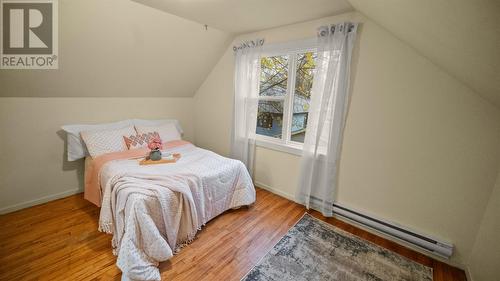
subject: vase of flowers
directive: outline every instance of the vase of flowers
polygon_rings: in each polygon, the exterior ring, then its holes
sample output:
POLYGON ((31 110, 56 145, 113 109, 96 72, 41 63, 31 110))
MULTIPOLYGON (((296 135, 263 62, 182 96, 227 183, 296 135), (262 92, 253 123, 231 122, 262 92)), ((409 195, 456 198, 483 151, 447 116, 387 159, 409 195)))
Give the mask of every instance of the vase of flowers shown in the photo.
POLYGON ((157 161, 162 159, 162 155, 160 150, 162 149, 162 143, 160 138, 156 137, 153 137, 148 144, 148 148, 150 149, 149 159, 153 161, 157 161))

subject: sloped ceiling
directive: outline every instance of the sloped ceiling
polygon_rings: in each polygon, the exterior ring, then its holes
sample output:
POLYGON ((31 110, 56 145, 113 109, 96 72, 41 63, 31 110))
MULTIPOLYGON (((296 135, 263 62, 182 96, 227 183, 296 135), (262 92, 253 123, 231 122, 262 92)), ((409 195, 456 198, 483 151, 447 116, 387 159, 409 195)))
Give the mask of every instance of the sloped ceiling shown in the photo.
POLYGON ((500 1, 488 0, 313 0, 137 0, 130 1, 115 0, 75 0, 59 2, 59 70, 0 70, 0 96, 74 97, 99 96, 169 96, 177 97, 192 96, 227 47, 234 33, 242 33, 284 25, 357 10, 381 25, 429 59, 488 100, 500 107, 500 1), (208 24, 208 31, 202 24, 208 24))
POLYGON ((133 0, 135 1, 203 24, 236 34, 245 33, 294 23, 316 19, 327 16, 353 11, 351 5, 345 0, 133 0))
POLYGON ((355 10, 359 11, 394 34, 398 38, 407 43, 417 51, 480 95, 500 107, 500 1, 495 0, 365 0, 194 0, 132 0, 209 26, 233 33, 244 33, 318 18, 355 10))
POLYGON ((130 1, 118 0, 73 0, 59 2, 59 70, 0 70, 0 97, 191 97, 216 63, 231 41, 230 33, 213 28, 206 30, 201 24, 130 1))
POLYGON ((493 0, 378 0, 349 0, 353 7, 390 31, 402 40, 406 42, 416 50, 488 100, 500 107, 500 1, 493 0))

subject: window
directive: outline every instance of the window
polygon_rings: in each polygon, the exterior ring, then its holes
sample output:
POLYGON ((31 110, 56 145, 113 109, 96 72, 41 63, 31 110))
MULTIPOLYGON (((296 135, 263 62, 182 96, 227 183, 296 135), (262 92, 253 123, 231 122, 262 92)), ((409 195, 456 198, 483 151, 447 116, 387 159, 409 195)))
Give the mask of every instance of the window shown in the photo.
POLYGON ((277 144, 278 143, 282 145, 300 147, 303 142, 307 128, 308 113, 314 74, 316 55, 315 51, 307 50, 299 52, 291 52, 283 54, 271 56, 265 56, 261 58, 260 71, 259 98, 258 105, 256 134, 258 134, 258 140, 263 140, 277 144))

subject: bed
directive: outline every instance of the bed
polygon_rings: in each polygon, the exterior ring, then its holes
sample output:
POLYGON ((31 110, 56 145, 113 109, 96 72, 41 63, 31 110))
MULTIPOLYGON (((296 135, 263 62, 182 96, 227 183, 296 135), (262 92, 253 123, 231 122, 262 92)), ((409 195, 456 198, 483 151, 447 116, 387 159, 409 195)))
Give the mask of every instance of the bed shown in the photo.
POLYGON ((139 160, 147 153, 147 149, 136 149, 110 153, 94 158, 87 157, 85 161, 85 198, 101 207, 99 223, 99 230, 113 235, 112 244, 114 253, 117 257, 117 266, 123 271, 122 280, 161 280, 158 263, 169 259, 186 244, 194 239, 197 231, 210 220, 230 209, 252 204, 255 200, 255 188, 244 164, 237 160, 226 158, 207 150, 199 148, 186 141, 178 140, 165 143, 163 153, 181 153, 181 158, 175 163, 139 166, 139 160))

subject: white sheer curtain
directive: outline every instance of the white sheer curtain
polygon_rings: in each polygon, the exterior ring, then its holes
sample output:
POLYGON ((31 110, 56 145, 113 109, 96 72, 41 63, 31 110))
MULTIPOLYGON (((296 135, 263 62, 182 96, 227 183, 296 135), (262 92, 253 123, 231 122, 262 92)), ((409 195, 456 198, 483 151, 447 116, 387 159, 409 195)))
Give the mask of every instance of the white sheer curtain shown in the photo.
POLYGON ((260 57, 262 47, 264 40, 259 38, 258 40, 248 41, 234 47, 235 55, 234 92, 233 123, 232 133, 231 152, 232 157, 241 161, 245 164, 251 176, 253 176, 253 164, 255 149, 255 143, 256 121, 258 102, 259 73, 260 57))
POLYGON ((343 132, 349 100, 349 81, 352 50, 356 37, 357 23, 343 23, 335 25, 320 27, 318 33, 317 65, 312 88, 308 120, 301 161, 301 172, 296 196, 299 203, 304 204, 308 209, 312 208, 322 212, 326 216, 332 216, 334 198, 337 185, 337 177, 341 146, 343 138, 343 132))

